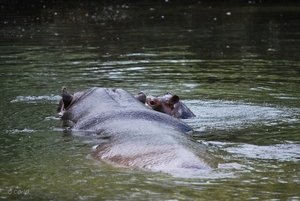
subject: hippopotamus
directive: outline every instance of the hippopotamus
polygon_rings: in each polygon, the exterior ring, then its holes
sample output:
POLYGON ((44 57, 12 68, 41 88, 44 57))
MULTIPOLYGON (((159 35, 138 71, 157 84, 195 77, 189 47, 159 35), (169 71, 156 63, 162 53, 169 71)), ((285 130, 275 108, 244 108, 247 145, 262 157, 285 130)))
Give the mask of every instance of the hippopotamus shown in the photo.
MULTIPOLYGON (((155 96, 147 96, 145 101, 147 105, 151 107, 153 110, 168 114, 175 117, 183 119, 187 119, 195 117, 195 115, 184 103, 180 101, 180 99, 178 95, 173 95, 169 92, 168 91, 165 95, 161 96, 153 97, 155 96)), ((140 95, 136 97, 141 101, 143 97, 141 93, 140 95)))
POLYGON ((188 133, 192 132, 192 128, 182 121, 169 115, 155 111, 147 107, 123 89, 115 88, 102 88, 96 87, 71 94, 63 86, 62 93, 61 108, 59 113, 65 125, 73 132, 85 133, 94 137, 106 139, 106 141, 98 146, 91 154, 92 157, 114 165, 138 168, 174 174, 189 171, 200 171, 212 169, 217 166, 215 159, 209 153, 204 145, 193 140, 188 133))

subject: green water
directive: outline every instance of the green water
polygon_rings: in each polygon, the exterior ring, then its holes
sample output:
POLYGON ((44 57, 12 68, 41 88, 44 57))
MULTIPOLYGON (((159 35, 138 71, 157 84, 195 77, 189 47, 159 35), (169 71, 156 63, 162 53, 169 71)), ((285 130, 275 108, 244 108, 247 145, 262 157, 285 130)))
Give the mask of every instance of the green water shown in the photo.
POLYGON ((253 3, 241 1, 228 3, 212 2, 150 1, 136 2, 111 1, 99 2, 95 1, 50 3, 30 1, 26 4, 19 2, 2 2, 0 16, 0 77, 1 87, 0 112, 2 119, 0 126, 0 199, 5 200, 300 200, 300 123, 299 118, 300 62, 299 58, 300 46, 300 8, 298 3, 253 3), (96 86, 124 88, 132 94, 142 91, 156 96, 169 91, 178 94, 198 117, 185 121, 194 128, 194 139, 209 146, 209 150, 219 161, 219 167, 202 175, 179 177, 136 169, 116 167, 94 159, 89 156, 98 141, 90 137, 70 136, 63 130, 56 111, 60 90, 63 85, 73 92, 96 86))

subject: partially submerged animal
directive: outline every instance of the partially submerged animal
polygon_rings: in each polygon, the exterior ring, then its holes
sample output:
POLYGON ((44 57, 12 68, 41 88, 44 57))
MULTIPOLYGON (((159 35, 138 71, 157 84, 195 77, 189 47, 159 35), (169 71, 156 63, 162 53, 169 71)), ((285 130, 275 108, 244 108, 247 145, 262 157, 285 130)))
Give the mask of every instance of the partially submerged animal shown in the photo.
POLYGON ((73 131, 82 131, 95 134, 100 137, 104 137, 108 139, 106 143, 100 144, 92 154, 92 157, 117 165, 142 168, 169 173, 204 170, 208 170, 216 166, 215 160, 207 151, 205 146, 192 140, 186 133, 192 131, 188 125, 178 119, 166 114, 157 112, 146 107, 138 100, 122 89, 104 88, 92 88, 72 94, 67 91, 65 87, 62 90, 62 96, 60 114, 61 118, 68 127, 73 131))
POLYGON ((195 115, 184 103, 180 101, 180 99, 178 95, 173 95, 170 93, 168 91, 165 95, 161 96, 154 97, 149 95, 146 99, 146 104, 156 111, 168 114, 175 117, 183 119, 186 119, 195 117, 195 115))

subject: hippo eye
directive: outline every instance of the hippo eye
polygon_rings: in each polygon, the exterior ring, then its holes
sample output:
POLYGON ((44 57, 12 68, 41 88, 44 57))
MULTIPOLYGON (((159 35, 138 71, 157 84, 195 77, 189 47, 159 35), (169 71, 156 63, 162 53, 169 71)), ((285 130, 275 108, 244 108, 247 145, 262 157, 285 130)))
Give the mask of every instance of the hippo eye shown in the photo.
POLYGON ((155 101, 151 100, 150 103, 150 105, 155 105, 155 101))

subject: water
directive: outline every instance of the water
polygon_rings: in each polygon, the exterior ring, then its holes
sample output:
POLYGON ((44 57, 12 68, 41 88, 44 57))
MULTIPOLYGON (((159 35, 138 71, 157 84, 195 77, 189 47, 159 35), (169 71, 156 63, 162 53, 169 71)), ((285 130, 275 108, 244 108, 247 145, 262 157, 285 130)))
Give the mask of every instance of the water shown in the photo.
POLYGON ((0 112, 2 119, 0 126, 1 133, 0 148, 0 198, 6 200, 203 200, 300 200, 300 165, 300 131, 299 110, 300 62, 298 57, 300 37, 299 28, 300 19, 299 3, 272 3, 253 1, 240 1, 228 3, 212 2, 176 2, 172 1, 152 2, 132 2, 110 1, 100 3, 96 1, 50 3, 33 1, 27 4, 2 2, 0 16, 0 71, 1 89, 0 112), (179 177, 136 169, 116 167, 91 158, 92 147, 99 142, 89 137, 69 136, 62 128, 56 110, 60 89, 64 84, 71 91, 80 91, 94 86, 121 87, 133 94, 142 91, 156 96, 169 91, 178 94, 198 117, 185 121, 195 129, 193 136, 200 143, 206 144, 213 155, 219 159, 219 168, 202 175, 179 177))

